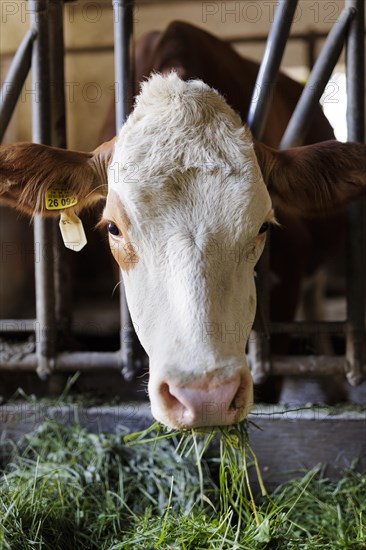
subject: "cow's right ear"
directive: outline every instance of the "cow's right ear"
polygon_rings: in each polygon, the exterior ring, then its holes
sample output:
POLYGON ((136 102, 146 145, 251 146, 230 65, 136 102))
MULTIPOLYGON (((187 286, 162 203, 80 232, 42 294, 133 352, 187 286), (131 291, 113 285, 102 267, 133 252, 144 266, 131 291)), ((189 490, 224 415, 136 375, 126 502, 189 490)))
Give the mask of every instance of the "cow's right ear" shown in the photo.
POLYGON ((107 194, 107 170, 112 158, 115 139, 103 144, 91 153, 87 153, 55 148, 33 143, 23 143, 0 146, 0 198, 7 202, 19 210, 32 216, 37 213, 44 215, 58 214, 60 211, 47 209, 46 204, 47 192, 56 188, 58 193, 63 192, 65 196, 73 196, 77 198, 77 211, 95 203, 107 194))
POLYGON ((275 207, 279 206, 295 215, 316 216, 343 206, 348 202, 366 195, 366 145, 359 143, 343 143, 332 140, 309 145, 278 151, 258 142, 254 143, 257 159, 275 207))

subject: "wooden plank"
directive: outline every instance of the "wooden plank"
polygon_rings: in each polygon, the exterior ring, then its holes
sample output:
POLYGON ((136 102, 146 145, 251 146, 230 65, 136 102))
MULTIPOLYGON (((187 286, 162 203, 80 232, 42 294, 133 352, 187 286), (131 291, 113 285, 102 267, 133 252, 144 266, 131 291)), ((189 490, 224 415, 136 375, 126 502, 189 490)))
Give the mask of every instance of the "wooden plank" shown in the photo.
MULTIPOLYGON (((269 490, 286 480, 299 475, 320 463, 327 465, 326 473, 332 480, 341 477, 343 469, 351 467, 357 460, 356 469, 360 471, 366 471, 366 409, 361 407, 352 409, 348 408, 335 413, 332 409, 319 407, 291 410, 276 406, 256 406, 249 418, 261 429, 250 428, 250 441, 259 461, 262 475, 269 490)), ((34 404, 23 403, 0 406, 0 425, 1 439, 9 438, 14 440, 38 427, 42 421, 53 419, 71 425, 78 422, 89 431, 96 432, 137 431, 149 426, 153 421, 148 403, 126 403, 118 406, 82 407, 75 405, 50 406, 41 402, 34 404)))
POLYGON ((342 475, 343 469, 354 466, 360 471, 366 471, 366 411, 361 409, 345 410, 333 415, 331 409, 316 408, 287 412, 286 409, 274 408, 272 415, 269 410, 259 411, 258 416, 252 414, 251 418, 261 429, 250 429, 250 440, 254 450, 257 455, 265 484, 270 489, 282 482, 292 478, 320 464, 326 465, 326 475, 332 479, 339 479, 342 475))

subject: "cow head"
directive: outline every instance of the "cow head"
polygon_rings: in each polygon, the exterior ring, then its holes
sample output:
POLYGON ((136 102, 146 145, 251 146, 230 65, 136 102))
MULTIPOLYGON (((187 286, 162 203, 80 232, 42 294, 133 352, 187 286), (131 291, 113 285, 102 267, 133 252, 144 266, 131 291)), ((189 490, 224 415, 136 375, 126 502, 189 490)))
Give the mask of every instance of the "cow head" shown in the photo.
POLYGON ((106 144, 91 154, 66 151, 29 144, 2 147, 0 152, 1 190, 3 197, 25 211, 44 211, 44 198, 47 189, 58 181, 78 195, 80 208, 107 194, 102 223, 107 228, 112 252, 121 268, 128 302, 137 333, 150 358, 149 393, 154 417, 171 427, 188 427, 232 424, 242 419, 252 405, 252 383, 245 356, 245 345, 254 318, 256 303, 254 276, 255 265, 264 247, 266 230, 274 220, 270 191, 276 202, 296 212, 316 213, 362 194, 366 188, 366 158, 364 145, 329 142, 282 152, 275 151, 253 141, 248 130, 220 95, 200 81, 183 82, 174 73, 164 77, 157 74, 144 84, 133 111, 115 141, 106 144))

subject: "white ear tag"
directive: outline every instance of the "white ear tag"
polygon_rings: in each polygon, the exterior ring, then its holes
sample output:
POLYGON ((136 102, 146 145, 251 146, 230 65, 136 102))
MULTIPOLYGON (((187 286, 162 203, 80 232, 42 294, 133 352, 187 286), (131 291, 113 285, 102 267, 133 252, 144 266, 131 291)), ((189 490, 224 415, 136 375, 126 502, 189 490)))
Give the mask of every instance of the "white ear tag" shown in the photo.
POLYGON ((72 250, 77 252, 81 250, 87 243, 87 241, 82 222, 78 216, 74 212, 70 211, 63 211, 61 214, 61 218, 59 224, 60 229, 64 244, 68 248, 72 250))

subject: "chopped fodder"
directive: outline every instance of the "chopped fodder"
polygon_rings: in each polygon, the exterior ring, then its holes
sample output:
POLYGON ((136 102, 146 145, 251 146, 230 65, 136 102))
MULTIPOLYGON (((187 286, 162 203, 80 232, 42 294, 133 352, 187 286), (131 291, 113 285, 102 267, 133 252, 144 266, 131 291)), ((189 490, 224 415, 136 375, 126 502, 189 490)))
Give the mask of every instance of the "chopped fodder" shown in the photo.
POLYGON ((201 434, 193 430, 184 434, 160 430, 156 424, 152 430, 126 437, 122 434, 90 434, 78 426, 70 427, 48 422, 13 446, 4 441, 3 452, 7 462, 1 472, 0 493, 0 549, 25 550, 37 548, 57 550, 88 549, 210 549, 320 549, 364 549, 366 544, 366 475, 347 470, 341 482, 331 482, 325 478, 323 469, 319 467, 306 473, 303 477, 285 483, 269 496, 265 493, 255 455, 248 442, 246 423, 219 431, 219 444, 207 452, 207 448, 215 433, 201 434), (249 470, 254 470, 262 495, 255 495, 250 487, 249 470))

